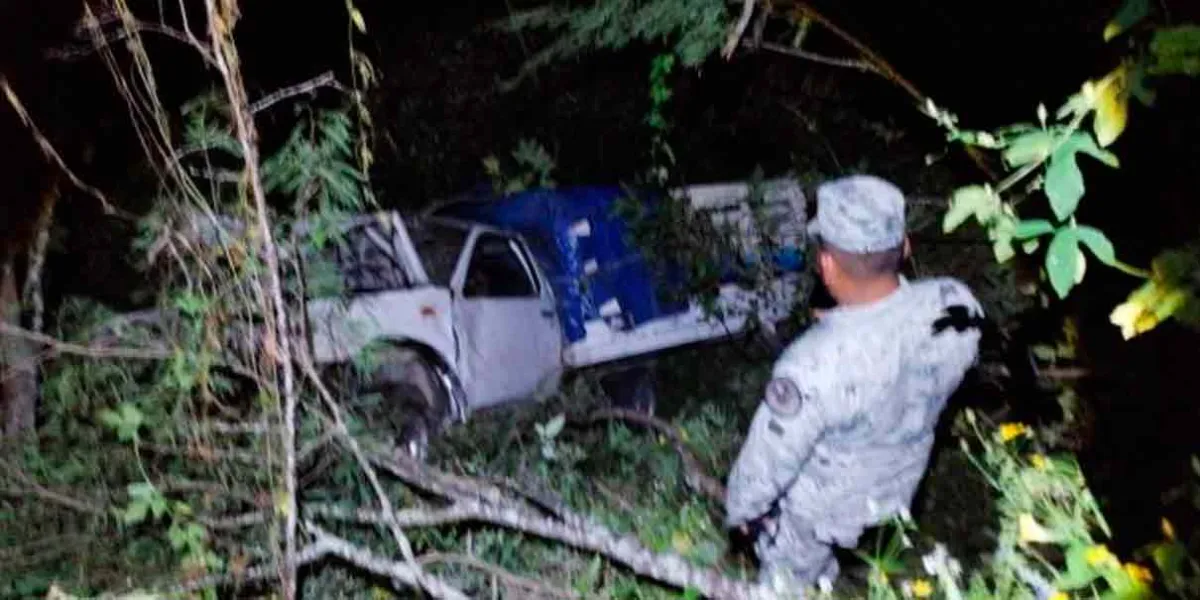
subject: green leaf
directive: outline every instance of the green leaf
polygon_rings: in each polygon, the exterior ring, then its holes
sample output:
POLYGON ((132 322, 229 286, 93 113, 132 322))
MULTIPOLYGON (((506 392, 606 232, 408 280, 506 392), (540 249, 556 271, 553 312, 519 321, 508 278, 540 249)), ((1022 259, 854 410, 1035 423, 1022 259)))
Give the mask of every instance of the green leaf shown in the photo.
POLYGON ((1041 130, 1036 130, 1024 134, 1013 140, 1002 154, 1004 161, 1012 168, 1042 160, 1048 156, 1055 140, 1049 132, 1041 130))
POLYGON ((149 506, 147 502, 138 500, 131 502, 127 505, 126 509, 122 515, 122 520, 126 525, 139 523, 145 520, 149 506))
POLYGON ((1023 251, 1027 254, 1031 254, 1039 248, 1040 244, 1039 240, 1037 238, 1033 238, 1025 241, 1022 245, 1023 251))
POLYGON ((995 197, 989 186, 981 185, 972 185, 957 189, 953 194, 949 208, 943 218, 943 231, 947 233, 951 232, 972 216, 979 218, 979 215, 990 209, 995 202, 995 197))
POLYGON ((1111 266, 1117 264, 1114 246, 1104 233, 1093 227, 1087 226, 1077 226, 1076 230, 1079 241, 1083 243, 1092 253, 1094 256, 1104 264, 1111 266))
POLYGON ((1060 146, 1060 150, 1065 148, 1075 153, 1082 152, 1089 155, 1107 165, 1111 167, 1116 168, 1120 166, 1119 158, 1110 151, 1100 148, 1095 138, 1085 132, 1076 131, 1064 140, 1060 146))
POLYGON ((1082 544, 1076 544, 1068 549, 1066 557, 1066 569, 1054 583, 1054 587, 1059 590, 1066 591, 1081 589, 1088 586, 1099 577, 1100 573, 1088 564, 1086 557, 1089 546, 1082 544))
POLYGON ((1071 228, 1065 228, 1058 231, 1051 242, 1047 252, 1045 264, 1051 285, 1060 298, 1065 298, 1074 285, 1078 272, 1079 242, 1075 229, 1071 228))
POLYGON ((1074 151, 1065 145, 1053 153, 1047 168, 1045 180, 1045 191, 1056 217, 1060 220, 1066 220, 1076 209, 1085 191, 1083 177, 1075 160, 1074 151))
POLYGON ((1031 220, 1023 220, 1018 223, 1013 233, 1013 237, 1019 240, 1025 240, 1031 238, 1035 238, 1052 232, 1056 229, 1049 221, 1042 219, 1033 219, 1031 220))
POLYGON ((1123 33, 1147 16, 1150 8, 1149 0, 1125 0, 1121 7, 1104 29, 1103 38, 1106 42, 1123 33))

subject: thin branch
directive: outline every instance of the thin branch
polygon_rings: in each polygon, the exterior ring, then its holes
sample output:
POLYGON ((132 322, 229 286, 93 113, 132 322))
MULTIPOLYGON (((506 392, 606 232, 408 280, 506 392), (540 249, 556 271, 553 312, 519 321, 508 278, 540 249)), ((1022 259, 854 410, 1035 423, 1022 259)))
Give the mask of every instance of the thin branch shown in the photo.
POLYGON ((580 596, 579 594, 549 586, 536 580, 516 574, 493 564, 469 555, 436 552, 422 555, 418 559, 418 563, 424 566, 432 564, 456 564, 471 567, 485 572, 506 583, 509 587, 523 589, 538 594, 534 597, 548 597, 572 599, 580 596))
POLYGON ((422 572, 416 561, 411 545, 400 524, 394 519, 395 511, 388 495, 384 489, 372 464, 346 426, 340 407, 318 374, 314 364, 304 348, 297 348, 297 356, 302 373, 313 385, 332 416, 335 430, 339 438, 350 452, 368 480, 385 515, 389 520, 387 524, 404 558, 420 579, 422 572))
POLYGON ((467 600, 467 596, 447 583, 424 572, 418 565, 414 567, 402 562, 385 559, 357 546, 346 540, 329 533, 312 523, 306 523, 306 528, 315 537, 318 544, 323 544, 328 548, 327 554, 340 558, 360 568, 380 576, 385 576, 415 587, 421 587, 435 597, 456 600, 467 600))
POLYGON ((307 81, 280 89, 262 98, 250 105, 250 113, 257 113, 263 111, 277 103, 289 98, 312 92, 322 87, 332 87, 340 91, 344 90, 343 86, 337 81, 332 71, 327 71, 307 81))
POLYGON ((864 60, 840 57, 832 57, 782 44, 764 41, 757 46, 766 50, 831 66, 881 74, 878 68, 870 62, 864 60))
POLYGON ((157 349, 95 346, 87 346, 63 341, 44 334, 39 333, 4 323, 0 323, 0 336, 9 336, 19 338, 45 346, 57 353, 100 359, 162 360, 171 358, 175 356, 173 352, 157 349))
MULTIPOLYGON (((924 107, 927 98, 912 82, 905 78, 889 63, 864 43, 838 26, 806 2, 798 2, 796 7, 808 18, 822 26, 856 50, 871 67, 872 71, 904 90, 916 103, 917 107, 924 107)), ((992 180, 999 179, 977 149, 969 145, 962 148, 979 169, 992 180)))
POLYGON ((722 58, 729 59, 738 46, 752 18, 756 0, 743 0, 742 9, 739 18, 734 27, 729 34, 722 50, 722 58))
POLYGON ((268 313, 273 313, 274 321, 268 329, 264 346, 269 361, 268 366, 281 372, 283 404, 281 415, 285 465, 283 474, 286 497, 286 508, 284 534, 284 559, 283 596, 289 600, 295 597, 297 580, 296 543, 298 491, 297 487, 295 429, 298 400, 290 336, 289 317, 283 295, 278 250, 274 241, 259 162, 258 133, 247 97, 232 32, 236 20, 237 0, 224 0, 218 8, 217 0, 205 0, 213 59, 224 85, 242 154, 253 205, 253 211, 262 246, 269 295, 262 300, 268 313))
POLYGON ((101 36, 93 36, 93 41, 90 45, 46 50, 47 58, 66 61, 78 59, 96 52, 103 48, 129 38, 136 32, 144 32, 162 35, 187 45, 197 51, 206 64, 211 67, 218 66, 212 54, 199 39, 185 31, 181 31, 162 24, 132 19, 122 19, 115 17, 110 19, 98 20, 97 25, 104 25, 119 21, 123 23, 124 29, 114 33, 101 36))
POLYGON ((0 89, 2 89, 7 100, 31 134, 46 158, 56 165, 68 178, 74 186, 91 196, 100 202, 106 214, 116 214, 116 210, 100 190, 82 181, 66 164, 61 156, 33 121, 22 102, 10 85, 6 77, 0 74, 0 89))

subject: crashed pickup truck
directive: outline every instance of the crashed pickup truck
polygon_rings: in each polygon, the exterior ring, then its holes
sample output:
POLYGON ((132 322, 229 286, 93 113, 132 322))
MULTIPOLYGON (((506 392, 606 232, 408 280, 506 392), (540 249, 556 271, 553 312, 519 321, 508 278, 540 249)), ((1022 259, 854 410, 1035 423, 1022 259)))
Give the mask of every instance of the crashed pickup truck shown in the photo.
MULTIPOLYGON (((325 365, 348 364, 366 350, 373 366, 363 387, 381 392, 385 408, 405 416, 397 424, 411 449, 423 448, 428 436, 453 421, 463 421, 476 410, 553 394, 568 371, 614 364, 699 342, 729 337, 743 331, 754 314, 762 324, 775 324, 788 315, 796 292, 804 241, 805 203, 799 184, 787 178, 762 182, 761 205, 774 224, 776 278, 770 283, 772 303, 753 302, 753 293, 733 281, 721 286, 717 308, 725 317, 716 320, 696 302, 672 302, 662 299, 663 283, 629 239, 627 224, 613 214, 614 203, 626 192, 619 187, 585 187, 541 190, 448 204, 410 220, 395 212, 361 216, 346 224, 338 241, 323 252, 342 279, 343 294, 336 298, 313 298, 307 302, 313 358, 325 365)), ((747 183, 696 185, 673 191, 719 224, 731 226, 746 240, 753 239, 747 183)))

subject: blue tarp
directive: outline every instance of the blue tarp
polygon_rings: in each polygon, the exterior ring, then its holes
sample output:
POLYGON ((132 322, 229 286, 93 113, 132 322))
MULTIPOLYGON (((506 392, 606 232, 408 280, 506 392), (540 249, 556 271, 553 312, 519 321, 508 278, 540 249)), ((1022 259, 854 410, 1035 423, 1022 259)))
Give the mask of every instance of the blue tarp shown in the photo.
MULTIPOLYGON (((656 273, 630 241, 626 224, 614 215, 615 203, 628 193, 618 186, 580 186, 567 188, 531 190, 502 197, 483 195, 439 209, 438 215, 469 220, 519 232, 527 241, 554 288, 565 336, 570 343, 585 337, 584 322, 600 317, 600 307, 614 300, 618 303, 621 318, 628 327, 687 310, 686 304, 665 301, 670 284, 679 282, 679 278, 656 273)), ((783 270, 795 270, 801 263, 800 249, 785 249, 774 260, 783 270)))

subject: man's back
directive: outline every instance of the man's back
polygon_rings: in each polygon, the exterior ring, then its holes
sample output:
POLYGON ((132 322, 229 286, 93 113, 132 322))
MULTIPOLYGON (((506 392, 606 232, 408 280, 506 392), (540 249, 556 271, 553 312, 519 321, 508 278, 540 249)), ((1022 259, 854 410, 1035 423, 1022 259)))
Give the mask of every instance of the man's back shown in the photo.
POLYGON ((810 400, 818 404, 824 423, 823 432, 802 464, 794 485, 786 493, 787 508, 814 521, 828 522, 835 530, 842 521, 852 529, 908 507, 929 458, 936 423, 946 401, 976 358, 980 333, 977 327, 957 331, 954 315, 982 316, 982 309, 966 287, 954 279, 940 278, 903 284, 888 297, 867 305, 835 309, 785 351, 775 367, 775 376, 804 381, 819 390, 810 400))

